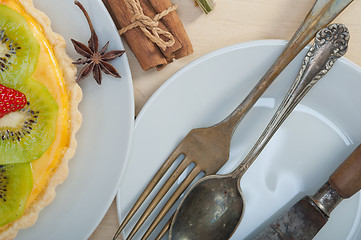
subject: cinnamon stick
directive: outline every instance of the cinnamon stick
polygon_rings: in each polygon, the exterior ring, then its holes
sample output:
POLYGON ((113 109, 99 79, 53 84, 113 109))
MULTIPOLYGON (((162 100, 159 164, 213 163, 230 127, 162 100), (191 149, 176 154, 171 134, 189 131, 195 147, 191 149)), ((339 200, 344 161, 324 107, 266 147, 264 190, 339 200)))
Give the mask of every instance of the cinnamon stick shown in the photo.
MULTIPOLYGON (((159 69, 163 68, 168 62, 166 58, 162 53, 158 47, 158 46, 145 36, 141 29, 137 28, 133 28, 124 33, 124 37, 129 46, 136 57, 141 66, 143 70, 147 70, 156 67, 159 69)), ((105 5, 113 19, 118 29, 130 25, 133 14, 126 4, 125 0, 103 0, 105 5)))
MULTIPOLYGON (((182 57, 184 57, 193 53, 193 48, 191 43, 180 19, 177 13, 173 11, 168 14, 162 18, 163 23, 165 24, 170 31, 171 34, 179 41, 182 46, 182 48, 178 50, 175 54, 176 59, 178 59, 182 57)), ((173 5, 170 0, 149 0, 150 3, 157 12, 159 13, 167 9, 173 5)))
MULTIPOLYGON (((165 50, 161 49, 161 50, 163 54, 166 58, 168 62, 175 58, 175 52, 181 48, 182 48, 182 46, 178 40, 179 39, 175 38, 175 43, 171 46, 166 48, 165 50)), ((142 8, 145 15, 153 19, 156 14, 159 14, 156 11, 149 2, 148 0, 139 0, 140 3, 142 8)), ((171 32, 169 28, 166 27, 162 20, 161 19, 158 23, 160 28, 165 31, 171 32)), ((161 35, 160 37, 165 41, 169 40, 167 39, 161 35)))

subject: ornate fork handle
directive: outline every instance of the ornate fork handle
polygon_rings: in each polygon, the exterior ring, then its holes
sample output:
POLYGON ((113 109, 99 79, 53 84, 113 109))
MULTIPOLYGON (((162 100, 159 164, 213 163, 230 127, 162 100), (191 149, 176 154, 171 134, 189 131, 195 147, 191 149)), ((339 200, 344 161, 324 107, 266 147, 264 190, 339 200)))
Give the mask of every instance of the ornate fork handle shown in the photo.
POLYGON ((317 0, 309 13, 289 42, 281 54, 270 68, 242 102, 227 118, 217 125, 222 125, 233 134, 238 125, 247 113, 258 99, 270 85, 279 74, 300 51, 306 46, 316 33, 316 32, 327 25, 345 8, 354 0, 317 0))
POLYGON ((315 42, 308 51, 304 59, 300 70, 297 77, 273 117, 256 143, 238 168, 233 172, 234 176, 242 176, 258 156, 263 149, 280 126, 301 100, 317 81, 324 76, 332 67, 336 60, 345 54, 347 50, 349 37, 348 29, 342 24, 331 24, 329 27, 325 28, 318 32, 315 38, 315 42))

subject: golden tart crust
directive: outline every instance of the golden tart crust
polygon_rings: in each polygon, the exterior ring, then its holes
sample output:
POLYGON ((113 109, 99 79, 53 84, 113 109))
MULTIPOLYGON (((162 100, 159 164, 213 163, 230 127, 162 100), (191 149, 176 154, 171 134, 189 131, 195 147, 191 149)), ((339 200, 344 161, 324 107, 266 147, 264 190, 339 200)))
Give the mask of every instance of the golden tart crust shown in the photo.
MULTIPOLYGON (((18 4, 20 4, 27 14, 31 16, 42 29, 44 35, 52 49, 52 52, 55 56, 57 65, 62 75, 68 98, 69 107, 68 108, 68 119, 69 117, 67 133, 69 134, 66 149, 49 173, 49 177, 43 185, 39 193, 37 193, 33 200, 30 201, 22 217, 4 226, 0 227, 0 239, 14 239, 19 229, 26 228, 34 224, 37 220, 39 212, 46 206, 53 201, 55 194, 55 188, 65 180, 68 174, 68 162, 74 155, 77 144, 75 137, 76 133, 80 127, 82 119, 78 109, 78 105, 82 98, 82 92, 79 86, 75 81, 76 77, 76 68, 72 63, 73 60, 67 55, 65 41, 62 36, 52 31, 50 24, 50 20, 45 14, 34 7, 32 0, 13 0, 18 4)), ((7 0, 0 0, 0 4, 7 4, 7 0)))

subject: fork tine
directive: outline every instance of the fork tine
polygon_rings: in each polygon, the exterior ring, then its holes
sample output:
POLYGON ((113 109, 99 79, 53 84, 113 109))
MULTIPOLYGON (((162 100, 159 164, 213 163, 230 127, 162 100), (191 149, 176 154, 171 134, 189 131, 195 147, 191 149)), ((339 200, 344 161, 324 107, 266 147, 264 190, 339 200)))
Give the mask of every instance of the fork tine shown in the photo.
POLYGON ((185 169, 187 168, 190 163, 190 159, 185 156, 185 158, 179 165, 165 183, 153 199, 136 224, 128 236, 127 239, 132 239, 136 233, 149 216, 154 209, 158 204, 174 183, 185 169))
POLYGON ((161 239, 166 233, 169 229, 173 218, 174 216, 174 214, 173 214, 168 221, 164 226, 155 239, 156 240, 161 240, 161 239))
POLYGON ((196 177, 201 171, 196 165, 192 170, 191 172, 183 181, 167 202, 163 207, 146 232, 142 238, 143 239, 147 239, 156 227, 166 214, 169 210, 172 207, 179 197, 190 184, 196 177))
POLYGON ((142 193, 139 197, 118 228, 113 238, 113 240, 117 239, 120 234, 133 216, 143 203, 164 175, 169 168, 174 162, 181 153, 181 152, 178 147, 177 147, 163 164, 156 174, 142 193))

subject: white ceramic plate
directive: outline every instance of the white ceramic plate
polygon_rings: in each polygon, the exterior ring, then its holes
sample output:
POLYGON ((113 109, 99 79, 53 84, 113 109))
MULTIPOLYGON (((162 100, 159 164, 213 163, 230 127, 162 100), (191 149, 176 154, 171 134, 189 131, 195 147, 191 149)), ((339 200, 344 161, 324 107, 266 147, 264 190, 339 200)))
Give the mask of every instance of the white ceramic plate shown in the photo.
MULTIPOLYGON (((243 219, 232 239, 241 239, 250 238, 259 232, 282 212, 307 194, 313 194, 336 168, 361 141, 361 96, 359 92, 361 88, 361 69, 346 59, 338 60, 328 75, 318 82, 284 123, 255 162, 242 178, 241 184, 245 197, 245 211, 243 219)), ((124 217, 149 181, 171 152, 191 129, 215 124, 228 115, 244 98, 273 62, 284 47, 285 42, 277 40, 265 40, 234 45, 211 53, 193 62, 175 74, 154 94, 144 107, 136 120, 129 161, 123 176, 117 198, 117 204, 120 219, 124 217)), ((236 131, 232 140, 230 158, 226 165, 219 172, 228 173, 238 165, 259 136, 283 98, 297 74, 306 49, 284 70, 244 119, 236 131)), ((331 218, 315 239, 360 239, 360 197, 358 193, 353 198, 343 201, 334 211, 331 218)), ((134 221, 124 230, 128 234, 134 221)), ((135 239, 140 239, 141 234, 137 234, 135 239)), ((149 220, 145 225, 149 227, 149 220)))
MULTIPOLYGON (((98 86, 92 78, 85 79, 80 84, 83 90, 83 99, 79 107, 83 117, 83 124, 77 135, 78 147, 74 158, 70 161, 69 170, 69 175, 65 182, 56 189, 56 199, 40 213, 39 218, 35 225, 19 232, 17 239, 35 240, 44 239, 58 240, 71 239, 87 239, 95 229, 107 211, 116 194, 119 183, 120 174, 123 168, 129 149, 134 117, 134 102, 131 76, 126 54, 112 62, 121 75, 122 79, 117 79, 104 74, 102 86, 98 86)), ((67 50, 73 59, 81 57, 74 50, 70 41, 71 37, 86 44, 91 35, 86 20, 79 8, 70 0, 63 1, 53 0, 34 0, 34 5, 45 13, 51 18, 53 30, 61 34, 65 39, 68 45, 67 50)), ((81 0, 83 4, 89 13, 99 38, 101 48, 108 40, 110 41, 109 50, 124 49, 122 43, 114 25, 104 6, 100 0, 81 0)))

